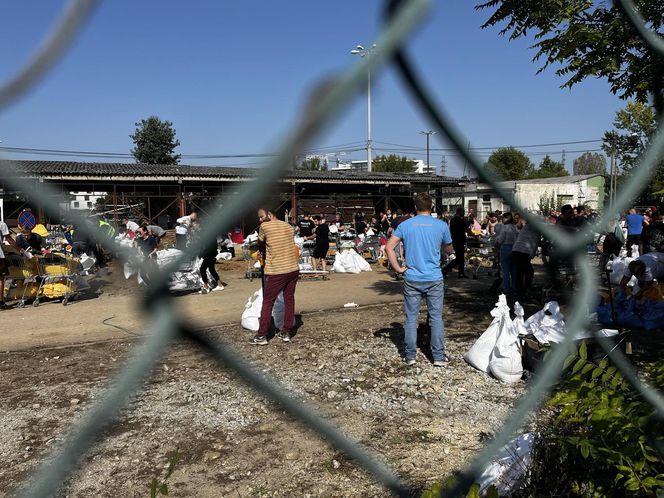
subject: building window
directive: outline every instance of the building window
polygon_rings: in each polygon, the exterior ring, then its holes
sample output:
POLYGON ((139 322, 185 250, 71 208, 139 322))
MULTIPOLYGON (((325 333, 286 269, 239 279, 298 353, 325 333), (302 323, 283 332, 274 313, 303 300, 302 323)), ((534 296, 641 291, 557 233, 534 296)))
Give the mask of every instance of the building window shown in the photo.
POLYGON ((79 208, 80 206, 80 205, 79 201, 74 201, 73 203, 73 207, 75 208, 79 208))
POLYGON ((490 202, 491 200, 491 195, 489 194, 483 194, 482 198, 483 202, 490 202))
POLYGON ((94 207, 93 206, 93 203, 90 201, 87 202, 87 207, 90 208, 94 207))
POLYGON ((90 200, 90 196, 89 195, 85 195, 84 197, 84 201, 88 201, 90 200))
POLYGON ((560 206, 568 204, 572 204, 574 197, 573 195, 560 195, 560 193, 557 197, 557 201, 560 206))

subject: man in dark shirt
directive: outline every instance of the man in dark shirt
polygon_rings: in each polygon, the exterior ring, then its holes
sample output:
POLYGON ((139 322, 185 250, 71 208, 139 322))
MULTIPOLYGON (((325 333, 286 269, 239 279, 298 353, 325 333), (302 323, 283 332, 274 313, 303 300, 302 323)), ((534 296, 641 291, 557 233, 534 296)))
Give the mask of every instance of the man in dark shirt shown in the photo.
POLYGON ((139 273, 144 282, 149 285, 151 278, 157 270, 156 256, 158 244, 155 238, 148 231, 146 227, 140 226, 137 232, 136 242, 139 249, 145 257, 145 261, 139 273))
POLYGON ((299 221, 297 225, 298 226, 299 236, 303 238, 306 238, 311 236, 315 227, 314 223, 310 218, 309 214, 305 214, 302 220, 299 221))
POLYGON ((654 223, 644 227, 642 233, 643 253, 645 254, 651 252, 661 252, 664 248, 664 219, 660 213, 653 216, 654 223))
POLYGON ((367 229, 367 225, 363 218, 362 218, 355 220, 355 230, 357 235, 364 234, 365 234, 367 229))
POLYGON ((449 272, 452 267, 457 266, 459 278, 468 278, 464 271, 464 265, 465 249, 467 234, 470 226, 467 219, 464 217, 465 213, 463 206, 456 209, 455 215, 450 221, 450 229, 455 256, 455 259, 444 268, 444 273, 449 272))
POLYGON ((312 266, 314 271, 318 271, 318 263, 320 259, 322 271, 326 271, 327 263, 326 259, 330 243, 329 235, 330 231, 325 219, 319 216, 314 219, 316 224, 315 231, 313 236, 315 240, 315 247, 312 254, 312 266))

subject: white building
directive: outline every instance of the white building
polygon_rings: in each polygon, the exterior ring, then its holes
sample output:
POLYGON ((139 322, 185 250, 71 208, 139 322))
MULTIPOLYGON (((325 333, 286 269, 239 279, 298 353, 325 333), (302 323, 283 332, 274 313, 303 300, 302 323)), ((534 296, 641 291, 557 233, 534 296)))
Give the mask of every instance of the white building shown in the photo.
POLYGON ((97 200, 107 195, 107 192, 70 192, 71 199, 67 206, 62 206, 72 210, 91 210, 96 206, 97 200))
MULTIPOLYGON (((555 209, 559 209, 562 205, 569 204, 575 206, 584 205, 600 211, 604 205, 604 192, 605 180, 603 176, 595 174, 512 181, 501 182, 499 186, 510 191, 521 207, 530 211, 539 212, 544 204, 552 205, 555 209)), ((464 201, 464 207, 467 211, 472 208, 480 218, 495 210, 508 211, 517 206, 510 206, 509 202, 501 197, 496 190, 488 184, 478 183, 471 183, 466 186, 464 201)))
MULTIPOLYGON (((339 162, 338 165, 330 168, 330 171, 341 171, 345 170, 350 171, 367 171, 367 159, 363 160, 353 160, 349 162, 339 162)), ((409 159, 415 163, 415 169, 414 173, 427 173, 428 169, 423 160, 413 159, 409 159)), ((431 171, 432 174, 435 174, 435 167, 433 167, 431 171)))

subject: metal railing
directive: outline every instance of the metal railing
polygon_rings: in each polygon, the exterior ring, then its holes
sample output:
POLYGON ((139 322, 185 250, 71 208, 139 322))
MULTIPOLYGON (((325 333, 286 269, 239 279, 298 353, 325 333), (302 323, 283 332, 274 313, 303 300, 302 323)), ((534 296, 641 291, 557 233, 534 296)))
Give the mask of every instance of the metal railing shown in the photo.
MULTIPOLYGON (((268 398, 277 403, 293 417, 351 458, 393 494, 406 496, 412 492, 409 486, 370 452, 288 393, 282 386, 260 374, 227 345, 188 327, 173 304, 167 286, 170 272, 176 269, 181 260, 198 254, 207 241, 229 228, 248 209, 241 199, 261 199, 291 163, 291 158, 300 152, 342 114, 354 95, 363 90, 368 70, 374 71, 388 64, 394 64, 414 101, 436 132, 454 145, 463 158, 483 181, 491 185, 511 206, 519 207, 511 192, 501 187, 499 178, 487 174, 481 161, 470 152, 467 140, 455 126, 452 120, 436 102, 418 74, 406 52, 406 40, 430 7, 431 0, 393 0, 387 2, 385 27, 377 40, 373 56, 348 69, 332 80, 327 80, 317 85, 297 124, 280 146, 277 153, 255 181, 244 184, 235 199, 209 216, 198 240, 192 243, 179 260, 160 273, 152 282, 144 302, 146 312, 153 316, 145 342, 138 346, 103 398, 94 405, 79 424, 19 488, 19 496, 44 497, 53 495, 76 467, 81 456, 94 445, 140 387, 157 362, 177 338, 184 338, 206 351, 220 364, 235 371, 240 379, 268 398)), ((487 448, 478 455, 448 493, 454 495, 474 482, 478 474, 538 406, 560 375, 574 334, 587 325, 587 310, 594 298, 596 286, 592 268, 586 258, 577 257, 581 286, 573 307, 565 341, 555 347, 502 429, 487 448)), ((61 20, 30 62, 13 78, 0 88, 0 109, 9 106, 37 84, 46 71, 56 63, 99 3, 94 0, 75 0, 70 2, 61 20)), ((659 116, 659 127, 641 161, 615 202, 606 209, 600 222, 604 224, 615 218, 642 189, 664 153, 664 116, 659 116)), ((20 167, 16 164, 2 169, 0 177, 6 185, 25 194, 28 199, 37 199, 48 212, 58 213, 59 205, 53 190, 48 184, 35 185, 21 177, 20 167)), ((608 342, 596 337, 626 378, 652 405, 660 417, 664 416, 664 396, 638 379, 625 356, 608 342)), ((546 237, 559 247, 563 256, 585 253, 585 238, 570 236, 524 211, 525 217, 546 237)), ((664 59, 664 41, 650 31, 630 0, 617 0, 621 10, 643 40, 660 59, 664 59)), ((82 216, 72 213, 73 220, 88 236, 101 238, 103 234, 87 224, 82 216)), ((127 248, 116 245, 113 250, 125 257, 130 256, 127 248)))

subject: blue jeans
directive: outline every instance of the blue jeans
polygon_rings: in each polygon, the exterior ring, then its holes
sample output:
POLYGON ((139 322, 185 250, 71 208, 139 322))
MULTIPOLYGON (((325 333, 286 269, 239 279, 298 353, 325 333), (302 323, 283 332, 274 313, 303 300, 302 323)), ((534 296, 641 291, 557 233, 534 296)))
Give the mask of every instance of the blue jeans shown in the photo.
POLYGON ((431 352, 434 360, 442 360, 444 356, 444 347, 443 343, 444 335, 443 308, 444 288, 443 279, 436 281, 429 281, 423 282, 404 280, 404 284, 405 338, 405 360, 415 359, 416 355, 417 330, 420 307, 422 298, 426 298, 431 332, 431 352))
POLYGON ((514 284, 512 281, 512 250, 513 244, 502 244, 500 248, 500 265, 502 277, 502 289, 505 294, 511 294, 514 290, 514 284))

